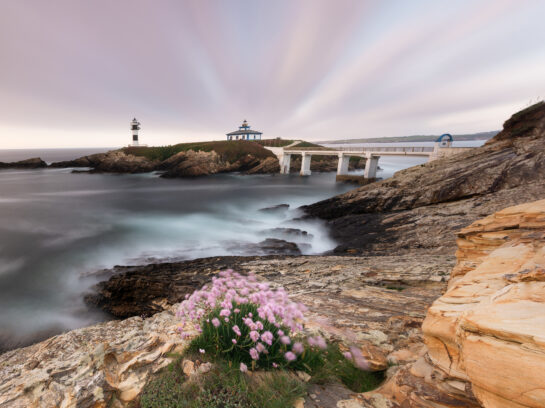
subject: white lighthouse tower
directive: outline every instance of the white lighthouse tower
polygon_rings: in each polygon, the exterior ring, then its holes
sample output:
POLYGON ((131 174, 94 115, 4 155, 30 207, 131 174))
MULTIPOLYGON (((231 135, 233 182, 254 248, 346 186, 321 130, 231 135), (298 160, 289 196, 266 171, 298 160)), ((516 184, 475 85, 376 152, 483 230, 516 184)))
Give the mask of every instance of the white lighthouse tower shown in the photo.
POLYGON ((130 122, 131 126, 132 138, 132 144, 131 142, 130 146, 139 146, 138 136, 138 132, 140 128, 140 123, 135 119, 137 118, 132 118, 134 119, 130 122))

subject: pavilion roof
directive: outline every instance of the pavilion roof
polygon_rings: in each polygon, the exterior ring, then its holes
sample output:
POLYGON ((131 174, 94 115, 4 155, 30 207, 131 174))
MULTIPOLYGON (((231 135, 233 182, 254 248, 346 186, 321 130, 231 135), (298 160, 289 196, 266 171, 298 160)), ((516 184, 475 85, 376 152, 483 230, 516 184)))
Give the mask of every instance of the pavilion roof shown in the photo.
POLYGON ((241 129, 225 134, 228 136, 234 135, 249 134, 261 134, 263 133, 255 130, 249 129, 241 129))

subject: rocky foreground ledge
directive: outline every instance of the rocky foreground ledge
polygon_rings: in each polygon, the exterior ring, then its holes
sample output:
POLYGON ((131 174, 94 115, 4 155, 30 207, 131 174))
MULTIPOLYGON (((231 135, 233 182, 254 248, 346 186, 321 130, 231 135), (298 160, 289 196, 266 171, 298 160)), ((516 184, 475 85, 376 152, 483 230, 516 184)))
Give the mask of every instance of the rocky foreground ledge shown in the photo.
MULTIPOLYGON (((305 403, 304 407, 319 407, 320 395, 327 396, 328 407, 370 407, 379 408, 434 407, 543 407, 545 403, 545 346, 543 342, 545 285, 545 200, 503 210, 460 231, 456 267, 452 257, 440 255, 363 257, 312 257, 235 259, 236 263, 243 272, 255 272, 262 279, 287 288, 291 297, 306 304, 310 310, 309 332, 321 332, 331 340, 348 341, 359 345, 375 369, 387 369, 388 380, 378 391, 362 394, 351 394, 334 387, 317 387, 305 403), (422 333, 421 326, 429 306, 446 288, 447 292, 428 310, 422 333), (453 273, 447 286, 450 269, 453 273)), ((154 301, 164 310, 148 318, 133 317, 68 332, 32 346, 8 352, 0 356, 0 407, 127 407, 136 401, 145 383, 161 368, 171 361, 171 352, 184 350, 185 345, 177 331, 178 322, 173 313, 177 306, 169 304, 167 296, 154 301)), ((171 264, 170 278, 175 279, 180 270, 171 264)))

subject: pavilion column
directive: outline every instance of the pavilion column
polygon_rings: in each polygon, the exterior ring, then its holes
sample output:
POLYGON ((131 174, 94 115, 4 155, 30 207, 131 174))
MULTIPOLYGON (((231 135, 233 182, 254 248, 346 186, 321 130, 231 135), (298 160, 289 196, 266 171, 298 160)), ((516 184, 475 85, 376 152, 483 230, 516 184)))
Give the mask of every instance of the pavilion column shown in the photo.
POLYGON ((338 162, 337 175, 344 175, 348 174, 350 156, 344 155, 343 153, 339 153, 338 158, 339 158, 338 162))
POLYGON ((364 173, 364 177, 367 178, 376 178, 377 169, 378 167, 378 163, 380 156, 375 156, 367 153, 366 158, 366 163, 364 173))
POLYGON ((288 174, 290 173, 290 169, 291 155, 289 154, 284 153, 280 160, 280 173, 283 174, 288 174))
POLYGON ((311 174, 310 166, 311 162, 311 155, 306 153, 302 153, 302 157, 300 175, 303 176, 310 176, 311 174))

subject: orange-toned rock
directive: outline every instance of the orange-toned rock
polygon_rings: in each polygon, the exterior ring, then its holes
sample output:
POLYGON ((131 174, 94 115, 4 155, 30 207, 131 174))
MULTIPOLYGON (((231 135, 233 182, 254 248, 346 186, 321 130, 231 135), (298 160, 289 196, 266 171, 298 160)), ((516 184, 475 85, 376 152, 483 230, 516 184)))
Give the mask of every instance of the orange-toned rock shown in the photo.
POLYGON ((379 407, 373 402, 378 394, 386 397, 391 406, 442 408, 452 407, 523 408, 545 407, 545 294, 545 199, 504 209, 461 230, 458 236, 457 264, 453 270, 446 293, 433 303, 423 324, 424 337, 427 347, 427 354, 409 366, 402 367, 381 389, 362 397, 366 407, 379 407))

